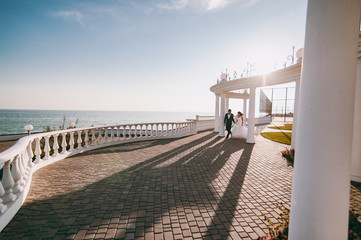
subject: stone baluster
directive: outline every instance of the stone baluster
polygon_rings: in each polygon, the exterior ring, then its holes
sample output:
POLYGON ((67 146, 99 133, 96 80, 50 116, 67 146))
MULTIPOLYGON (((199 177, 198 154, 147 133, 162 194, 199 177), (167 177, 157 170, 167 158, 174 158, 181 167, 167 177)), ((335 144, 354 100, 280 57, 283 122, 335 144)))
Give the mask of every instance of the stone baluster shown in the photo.
POLYGON ((120 137, 120 126, 116 127, 117 129, 117 134, 116 141, 119 141, 120 137))
POLYGON ((36 158, 34 162, 35 163, 39 163, 41 159, 41 153, 40 140, 41 139, 37 138, 34 140, 36 141, 35 152, 34 151, 36 158))
POLYGON ((66 149, 67 145, 66 140, 66 133, 62 133, 61 136, 62 134, 62 145, 61 143, 62 149, 61 154, 62 154, 66 153, 66 149))
POLYGON ((13 202, 16 198, 16 197, 13 193, 12 187, 14 186, 14 181, 12 175, 10 171, 10 160, 6 162, 5 163, 3 167, 3 171, 2 184, 4 188, 5 192, 3 198, 3 202, 6 203, 13 202))
POLYGON ((32 140, 30 140, 27 147, 28 163, 29 168, 31 168, 33 165, 33 157, 32 144, 32 140))
POLYGON ((80 130, 81 131, 77 131, 77 145, 78 143, 77 148, 77 149, 81 149, 82 147, 82 131, 80 130))
POLYGON ((22 191, 21 182, 22 181, 20 181, 22 177, 19 164, 20 165, 19 161, 20 159, 19 155, 16 155, 12 163, 12 169, 11 169, 13 181, 14 181, 13 192, 15 194, 16 194, 22 191))
POLYGON ((93 147, 96 143, 96 138, 95 133, 96 129, 92 129, 92 133, 91 144, 93 147))
POLYGON ((74 132, 70 132, 69 135, 70 135, 69 144, 69 152, 72 152, 74 149, 74 132))
POLYGON ((45 142, 44 151, 45 155, 43 159, 44 160, 45 160, 49 159, 50 155, 50 149, 51 151, 49 143, 49 137, 51 136, 44 136, 45 142))
POLYGON ((111 127, 111 133, 110 142, 113 142, 114 136, 114 127, 111 127))
POLYGON ((136 126, 135 125, 131 125, 131 129, 130 127, 131 131, 132 134, 133 130, 132 132, 133 128, 134 126, 134 134, 135 135, 131 134, 132 138, 136 138, 136 126))
POLYGON ((104 143, 108 142, 108 129, 106 126, 104 129, 104 143))
POLYGON ((26 156, 27 154, 25 149, 23 152, 22 150, 20 163, 22 175, 21 184, 21 186, 25 186, 26 182, 26 178, 27 180, 29 173, 28 171, 27 158, 26 156))
POLYGON ((53 134, 55 135, 52 135, 54 140, 53 141, 53 151, 54 151, 52 155, 52 157, 56 157, 58 154, 59 145, 58 142, 58 134, 53 134))
POLYGON ((138 125, 139 127, 139 138, 143 138, 143 125, 138 125))
POLYGON ((89 146, 89 140, 88 131, 90 130, 84 130, 85 135, 84 138, 84 146, 85 148, 89 146))
POLYGON ((99 132, 98 137, 98 143, 100 144, 102 141, 102 128, 99 128, 98 131, 99 132))
POLYGON ((126 130, 127 126, 124 126, 123 129, 123 139, 126 139, 126 130))
POLYGON ((5 192, 5 191, 1 182, 0 183, 0 214, 2 214, 7 210, 7 206, 3 204, 3 200, 2 197, 4 196, 5 192))

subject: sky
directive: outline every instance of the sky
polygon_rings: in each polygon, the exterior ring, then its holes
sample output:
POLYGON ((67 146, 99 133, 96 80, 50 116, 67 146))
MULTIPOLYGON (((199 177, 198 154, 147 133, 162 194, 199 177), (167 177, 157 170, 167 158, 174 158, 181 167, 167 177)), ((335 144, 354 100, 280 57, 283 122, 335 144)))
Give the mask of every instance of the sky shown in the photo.
POLYGON ((0 0, 0 109, 98 110, 147 111, 214 112, 215 95, 208 89, 216 83, 221 73, 227 71, 233 77, 235 70, 239 77, 245 69, 248 62, 256 64, 252 74, 263 73, 282 66, 292 52, 293 45, 297 49, 303 47, 304 41, 307 0, 94 0, 0 0))

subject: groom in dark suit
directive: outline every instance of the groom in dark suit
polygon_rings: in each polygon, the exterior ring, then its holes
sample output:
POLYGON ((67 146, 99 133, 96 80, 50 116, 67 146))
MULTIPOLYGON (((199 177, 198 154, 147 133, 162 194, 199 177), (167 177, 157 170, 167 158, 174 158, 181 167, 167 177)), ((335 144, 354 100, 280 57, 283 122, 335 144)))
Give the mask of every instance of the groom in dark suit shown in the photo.
POLYGON ((224 121, 225 126, 226 124, 226 129, 228 133, 226 137, 226 139, 228 138, 230 134, 232 134, 231 130, 232 124, 232 122, 235 123, 233 114, 231 113, 231 109, 229 109, 227 114, 225 114, 224 121))

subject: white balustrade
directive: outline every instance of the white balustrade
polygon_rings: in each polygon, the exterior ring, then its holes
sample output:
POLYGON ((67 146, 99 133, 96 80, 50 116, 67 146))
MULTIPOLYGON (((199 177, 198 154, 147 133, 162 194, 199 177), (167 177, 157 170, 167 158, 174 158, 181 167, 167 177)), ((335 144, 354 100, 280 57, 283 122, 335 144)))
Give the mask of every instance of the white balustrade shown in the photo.
POLYGON ((86 151, 106 146, 116 145, 121 143, 167 138, 176 138, 191 135, 197 133, 197 125, 196 121, 189 121, 180 123, 146 123, 96 127, 72 129, 29 135, 20 139, 15 145, 0 154, 0 169, 2 169, 2 176, 0 183, 0 232, 17 212, 26 197, 30 187, 32 174, 40 168, 73 155, 86 151), (59 138, 61 136, 61 152, 59 155, 59 138), (74 135, 77 136, 76 145, 74 135), (12 204, 19 202, 19 204, 12 204))

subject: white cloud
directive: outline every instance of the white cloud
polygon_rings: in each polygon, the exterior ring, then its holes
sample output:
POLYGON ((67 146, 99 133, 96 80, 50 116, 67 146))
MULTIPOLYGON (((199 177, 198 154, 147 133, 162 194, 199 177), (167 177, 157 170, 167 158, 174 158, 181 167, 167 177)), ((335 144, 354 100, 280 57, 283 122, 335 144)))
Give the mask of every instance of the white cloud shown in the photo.
POLYGON ((158 4, 158 7, 162 9, 171 10, 177 10, 185 8, 190 2, 190 0, 170 0, 172 1, 168 3, 164 3, 158 4))
POLYGON ((251 5, 259 0, 191 0, 172 0, 165 2, 163 1, 162 3, 158 4, 158 8, 166 10, 179 10, 191 7, 200 9, 203 11, 209 11, 225 7, 231 4, 239 3, 240 4, 244 7, 251 5))
POLYGON ((52 14, 53 16, 62 18, 66 20, 73 20, 77 22, 79 24, 84 27, 85 26, 84 21, 84 16, 81 12, 72 10, 68 11, 61 11, 55 12, 52 14))

